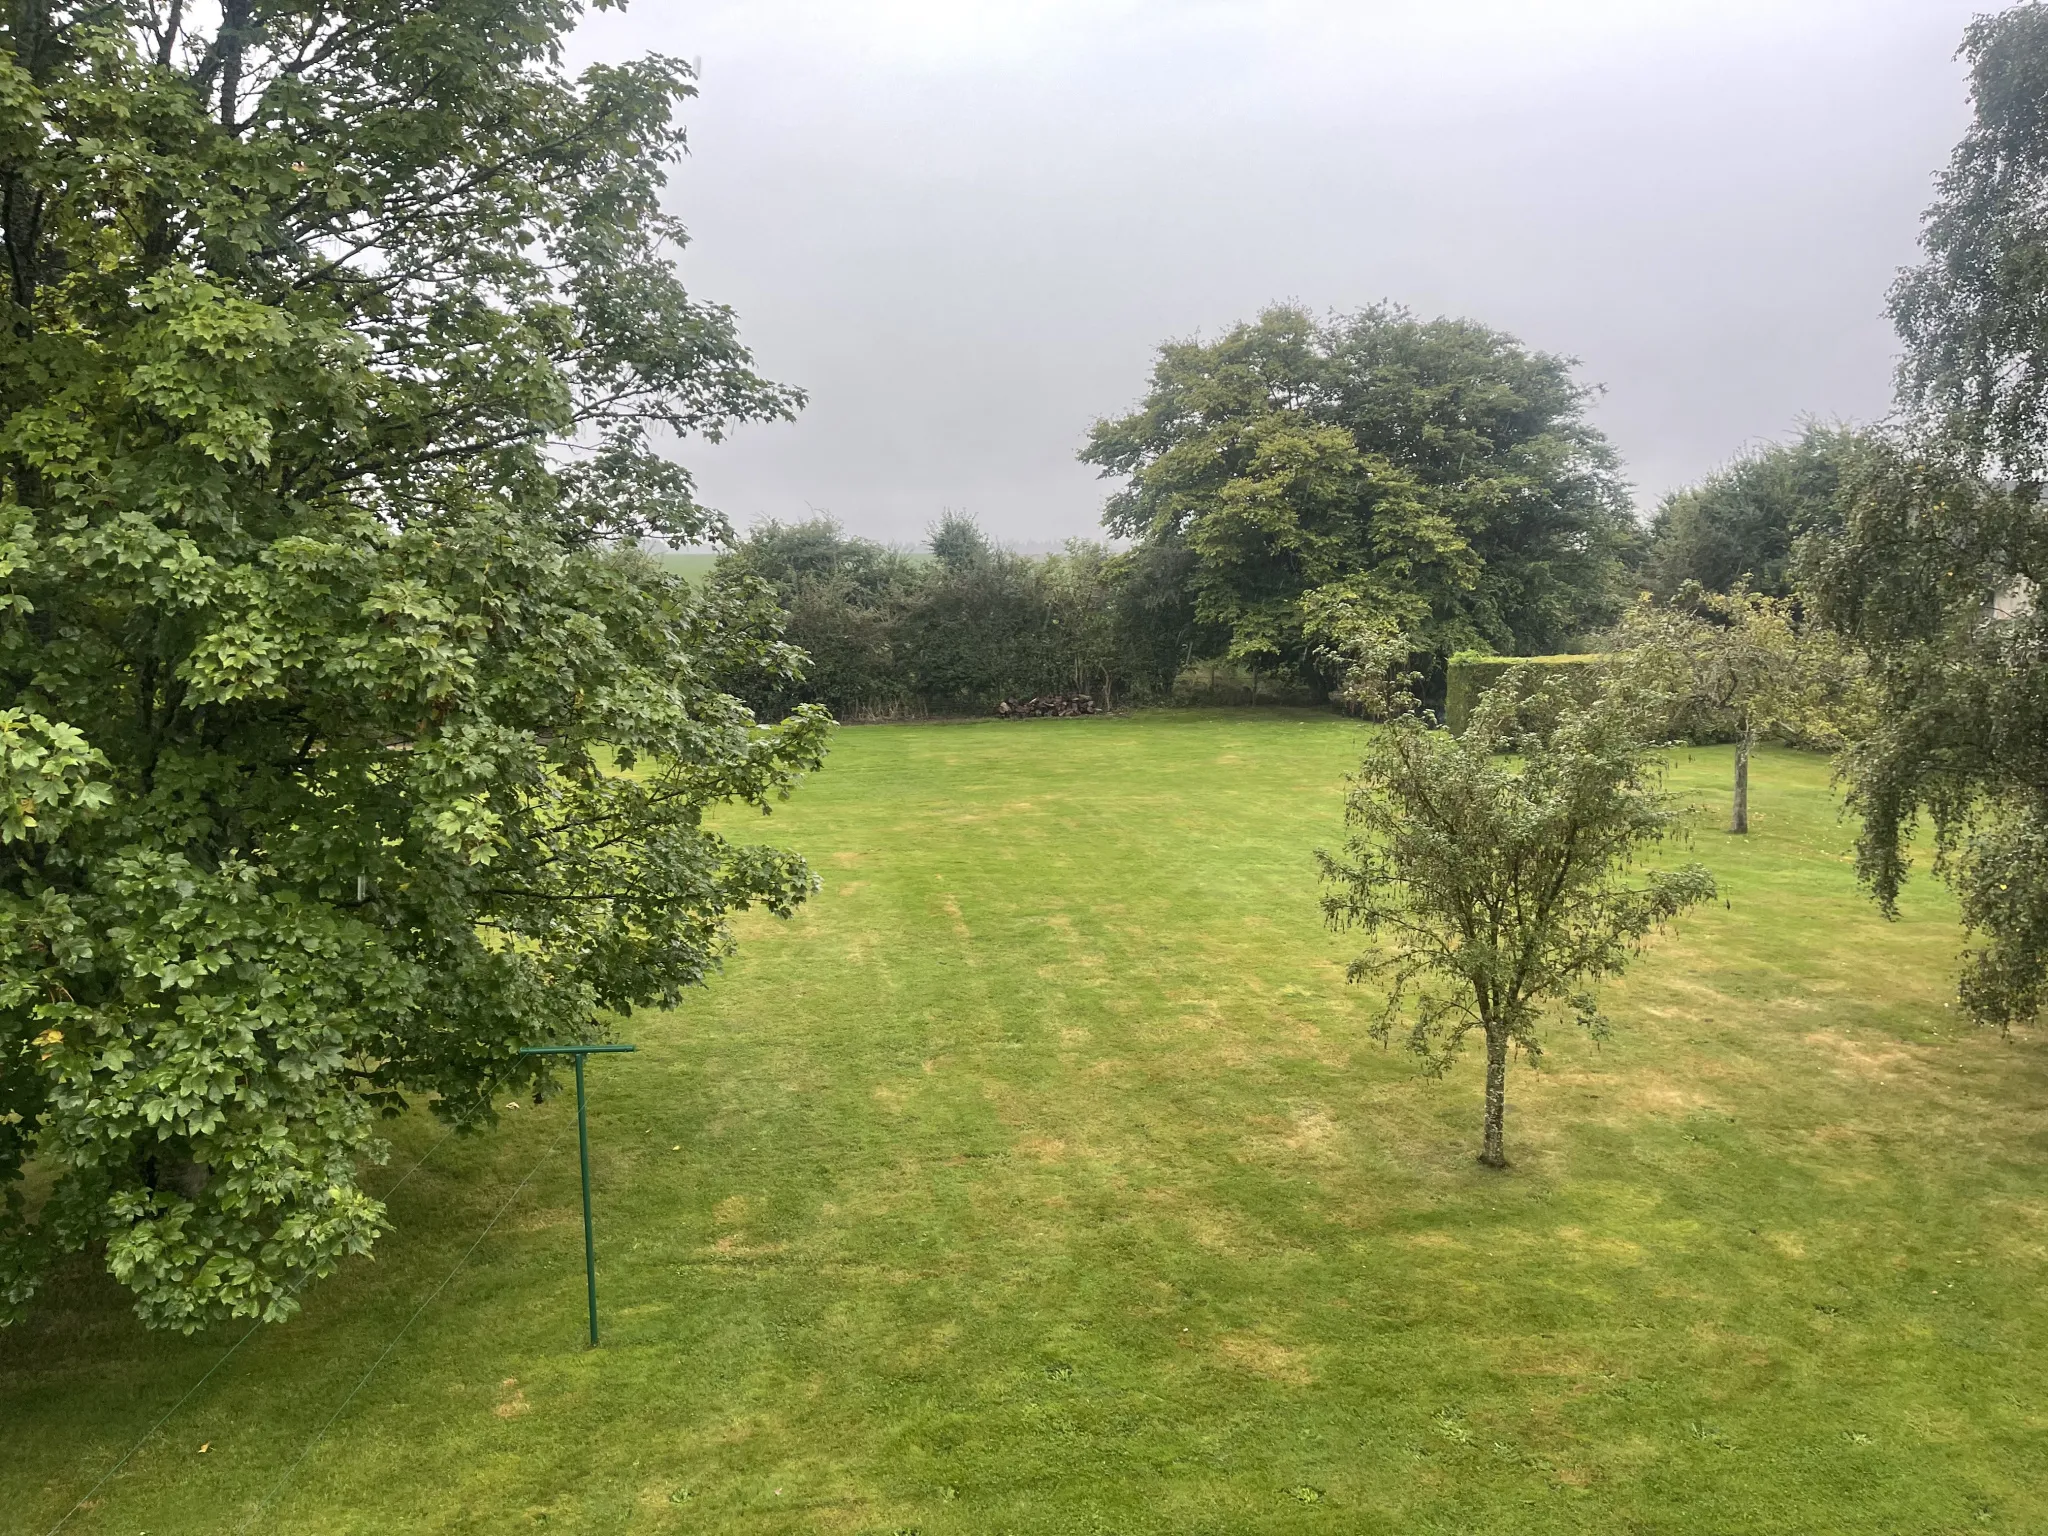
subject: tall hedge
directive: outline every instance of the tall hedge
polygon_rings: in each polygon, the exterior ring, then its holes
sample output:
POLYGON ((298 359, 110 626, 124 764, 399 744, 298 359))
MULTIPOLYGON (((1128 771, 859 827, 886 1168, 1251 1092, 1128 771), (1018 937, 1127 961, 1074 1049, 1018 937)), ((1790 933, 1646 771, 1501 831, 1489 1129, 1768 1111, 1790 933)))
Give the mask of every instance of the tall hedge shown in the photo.
POLYGON ((765 523, 719 560, 708 583, 712 590, 738 592, 748 581, 765 583, 785 611, 784 639, 809 657, 800 682, 764 666, 730 678, 729 688, 765 717, 777 717, 803 703, 822 703, 843 720, 987 713, 1003 698, 1055 692, 1089 692, 1108 704, 1168 697, 1193 647, 1194 616, 1186 588, 1186 562, 1176 551, 1149 548, 1122 554, 1076 539, 1060 554, 1034 558, 999 549, 967 518, 950 514, 933 532, 928 559, 848 535, 828 518, 792 525, 765 523))
POLYGON ((1513 668, 1526 666, 1581 672, 1590 686, 1593 667, 1607 658, 1601 653, 1571 654, 1525 657, 1499 656, 1473 652, 1457 652, 1449 658, 1446 674, 1446 723, 1453 733, 1462 733, 1471 712, 1481 697, 1513 668))

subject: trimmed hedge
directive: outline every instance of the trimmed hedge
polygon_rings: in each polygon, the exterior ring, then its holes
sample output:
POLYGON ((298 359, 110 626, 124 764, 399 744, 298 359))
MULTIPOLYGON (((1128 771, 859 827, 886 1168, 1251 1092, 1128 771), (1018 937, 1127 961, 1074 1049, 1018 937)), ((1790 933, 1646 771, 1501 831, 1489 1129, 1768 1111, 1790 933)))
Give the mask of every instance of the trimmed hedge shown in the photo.
POLYGON ((1462 733, 1471 712, 1481 696, 1512 668, 1526 666, 1554 669, 1590 668, 1607 658, 1601 653, 1573 654, 1523 657, 1489 655, 1475 652, 1458 652, 1449 657, 1446 674, 1446 724, 1453 733, 1462 733))

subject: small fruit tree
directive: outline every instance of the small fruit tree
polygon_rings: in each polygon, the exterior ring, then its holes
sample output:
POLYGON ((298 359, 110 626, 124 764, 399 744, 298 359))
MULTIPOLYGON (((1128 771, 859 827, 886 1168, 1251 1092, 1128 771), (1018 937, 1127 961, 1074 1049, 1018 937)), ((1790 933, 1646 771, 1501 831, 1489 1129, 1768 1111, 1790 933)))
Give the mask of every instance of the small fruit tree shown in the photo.
POLYGON ((1327 888, 1322 906, 1333 928, 1363 931, 1372 945, 1349 966, 1352 981, 1381 980, 1389 990, 1374 1032, 1384 1042, 1404 1019, 1408 1044, 1434 1073, 1446 1072, 1469 1034, 1480 1033, 1487 1052, 1482 1164, 1503 1168, 1506 1073, 1511 1047, 1539 1057, 1545 1012, 1562 1007, 1598 1033, 1606 1028, 1590 987, 1622 971, 1650 933, 1684 909, 1714 894, 1714 878, 1696 862, 1669 870, 1638 870, 1637 856, 1675 833, 1680 818, 1662 790, 1659 760, 1642 724, 1653 712, 1614 676, 1586 703, 1559 684, 1530 674, 1486 693, 1458 737, 1409 711, 1396 716, 1367 752, 1347 800, 1348 839, 1342 854, 1319 854, 1327 888))

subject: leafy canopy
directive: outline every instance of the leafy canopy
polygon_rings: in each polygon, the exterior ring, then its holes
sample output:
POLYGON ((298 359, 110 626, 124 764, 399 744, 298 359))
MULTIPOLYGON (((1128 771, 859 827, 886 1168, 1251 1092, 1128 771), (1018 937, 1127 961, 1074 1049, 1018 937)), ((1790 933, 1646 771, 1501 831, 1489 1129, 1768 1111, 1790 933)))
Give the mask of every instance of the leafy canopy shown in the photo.
POLYGON ((1610 640, 1615 661, 1637 693, 1659 702, 1671 733, 1697 739, 1733 736, 1737 743, 1732 832, 1748 832, 1748 775, 1751 750, 1758 738, 1772 736, 1810 747, 1838 749, 1867 729, 1869 708, 1863 659, 1836 631, 1808 621, 1798 600, 1754 593, 1739 579, 1731 592, 1714 594, 1689 585, 1667 606, 1644 597, 1625 614, 1610 640))
POLYGON ((1862 814, 1857 865, 1887 913, 1894 912, 1922 812, 1932 821, 1936 871, 1951 880, 1976 943, 1962 976, 1961 999, 1975 1019, 2003 1027, 2035 1020, 2048 1000, 2048 609, 2048 514, 2041 493, 2048 453, 2048 8, 2034 2, 1978 19, 1965 34, 1974 114, 1924 222, 1922 264, 1900 277, 1891 308, 1906 349, 1900 375, 1904 429, 1874 452, 1848 485, 1845 532, 1817 561, 1815 589, 1822 615, 1869 651, 1878 706, 1874 728, 1844 760, 1852 806, 1862 814))
POLYGON ((754 374, 727 312, 687 295, 672 262, 684 233, 659 202, 690 74, 661 57, 565 74, 559 48, 578 11, 554 0, 229 0, 219 11, 18 0, 0 26, 0 662, 6 802, 0 844, 0 1320, 19 1311, 56 1254, 94 1247, 152 1324, 194 1328, 225 1315, 285 1316, 304 1282, 372 1245, 383 1214, 357 1180, 379 1117, 423 1096, 461 1126, 488 1121, 493 1097, 534 1083, 518 1044, 584 1035, 600 1012, 671 999, 718 961, 728 912, 755 902, 786 912, 812 884, 799 859, 709 834, 703 812, 722 800, 766 804, 820 757, 825 722, 815 710, 764 728, 719 683, 741 667, 787 668, 764 593, 742 586, 700 601, 619 542, 720 534, 655 439, 789 413, 798 397, 754 374))
POLYGON ((1643 728, 1653 711, 1614 675, 1587 704, 1534 668, 1519 668, 1481 698, 1461 736, 1428 724, 1414 712, 1398 715, 1370 747, 1346 800, 1347 842, 1341 854, 1318 853, 1327 887, 1322 909, 1333 928, 1361 931, 1373 945, 1349 965, 1351 980, 1383 982, 1387 1001, 1374 1027, 1383 1042, 1404 1019, 1407 1043, 1432 1073, 1444 1073, 1474 1031, 1484 1037, 1488 1072, 1481 1161, 1504 1165, 1505 1069, 1511 1047, 1539 1058, 1544 1014, 1562 1005, 1595 1031, 1604 1029, 1590 986, 1622 971, 1653 929, 1715 892, 1712 876, 1696 863, 1669 870, 1635 871, 1637 855, 1674 834, 1680 818, 1661 790, 1661 769, 1643 728))
POLYGON ((1127 483, 1111 500, 1104 521, 1114 534, 1191 553, 1195 610, 1229 658, 1256 666, 1315 670, 1332 611, 1346 607, 1409 632, 1423 652, 1439 655, 1467 646, 1523 653, 1549 650, 1615 616, 1635 526, 1610 448, 1584 415, 1590 391, 1572 379, 1568 360, 1527 350, 1511 337, 1465 320, 1418 321, 1399 309, 1377 308, 1320 325, 1300 309, 1274 308, 1213 343, 1177 342, 1162 347, 1145 403, 1126 417, 1097 423, 1081 458, 1127 483))
POLYGON ((1828 535, 1839 527, 1839 494, 1845 470, 1864 442, 1864 434, 1852 428, 1808 425, 1795 442, 1773 444, 1750 453, 1696 484, 1668 495, 1653 517, 1643 577, 1659 598, 1674 599, 1690 584, 1712 593, 1728 593, 1739 585, 1764 596, 1785 598, 1792 594, 1794 556, 1803 538, 1828 535))
POLYGON ((2024 483, 2039 484, 2048 472, 2048 8, 2033 0, 1976 19, 1965 32, 1962 52, 1969 62, 1973 119, 1938 181, 1938 198, 1923 218, 1923 263, 1902 273, 1891 294, 1890 312, 1905 348, 1900 365, 1901 396, 1921 428, 1976 464, 1988 464, 2024 483))
POLYGON ((1931 822, 1936 870, 1956 887, 1964 923, 1978 939, 1962 977, 1961 999, 1975 1019, 2004 1028, 2036 1019, 2048 997, 2048 618, 2039 597, 2048 571, 2048 515, 2033 489, 1990 484, 1935 447, 1900 442, 1869 461, 1853 489, 1845 535, 1819 565, 1816 590, 1822 616, 1854 636, 1869 654, 1873 723, 1842 759, 1850 807, 1860 815, 1857 868, 1887 914, 1894 916, 1923 812, 1931 822))

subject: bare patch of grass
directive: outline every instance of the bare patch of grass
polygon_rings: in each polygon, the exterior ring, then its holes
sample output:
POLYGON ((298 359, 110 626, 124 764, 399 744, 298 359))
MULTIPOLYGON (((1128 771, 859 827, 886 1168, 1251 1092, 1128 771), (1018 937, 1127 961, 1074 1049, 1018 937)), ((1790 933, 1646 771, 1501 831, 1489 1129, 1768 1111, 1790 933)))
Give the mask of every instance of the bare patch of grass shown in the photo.
POLYGON ((1215 1353, 1228 1365, 1272 1381, 1298 1387, 1311 1385, 1315 1380, 1306 1351, 1286 1346, 1266 1337, 1249 1334, 1233 1334, 1219 1337, 1214 1344, 1215 1353))

